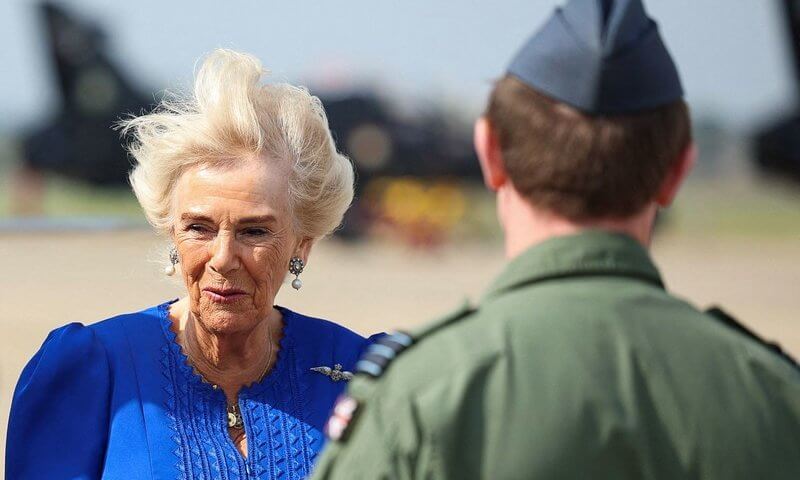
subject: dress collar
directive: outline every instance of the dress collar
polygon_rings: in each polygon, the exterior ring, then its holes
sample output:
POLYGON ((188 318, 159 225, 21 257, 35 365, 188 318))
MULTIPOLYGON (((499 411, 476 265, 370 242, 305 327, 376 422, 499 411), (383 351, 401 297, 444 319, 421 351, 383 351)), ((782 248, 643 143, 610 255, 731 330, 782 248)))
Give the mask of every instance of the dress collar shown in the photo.
MULTIPOLYGON (((240 391, 240 397, 245 398, 259 393, 278 379, 285 378, 285 372, 289 367, 294 333, 294 323, 298 315, 290 309, 276 305, 275 308, 282 312, 283 320, 282 338, 279 342, 279 349, 276 356, 276 360, 270 371, 260 381, 244 387, 240 391)), ((172 328, 172 322, 169 316, 170 306, 179 300, 175 299, 157 306, 167 347, 177 361, 178 372, 187 380, 189 384, 206 392, 214 391, 211 385, 205 382, 201 376, 192 368, 191 363, 177 341, 176 335, 172 328)))
POLYGON ((635 278, 652 284, 664 289, 663 281, 649 254, 642 245, 631 237, 623 234, 597 230, 593 230, 571 235, 553 238, 533 246, 512 260, 506 267, 503 272, 492 284, 484 296, 485 301, 525 285, 541 281, 579 276, 619 276, 635 278))

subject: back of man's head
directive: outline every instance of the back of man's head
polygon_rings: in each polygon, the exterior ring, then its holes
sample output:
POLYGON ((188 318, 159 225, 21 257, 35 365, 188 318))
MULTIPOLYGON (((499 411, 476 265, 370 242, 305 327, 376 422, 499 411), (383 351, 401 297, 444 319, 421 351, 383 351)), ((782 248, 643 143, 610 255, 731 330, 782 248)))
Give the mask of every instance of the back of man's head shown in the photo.
POLYGON ((691 141, 691 129, 687 106, 680 100, 639 113, 594 116, 543 95, 513 76, 508 75, 497 82, 492 93, 486 115, 499 140, 507 173, 516 190, 533 205, 574 221, 580 221, 597 218, 623 218, 636 214, 655 197, 671 167, 691 141))
POLYGON ((691 143, 691 126, 677 70, 659 35, 656 25, 646 14, 640 0, 571 0, 552 17, 522 48, 513 59, 506 75, 495 84, 485 116, 498 140, 506 172, 515 189, 534 206, 573 221, 628 217, 639 212, 654 199, 674 164, 691 143))

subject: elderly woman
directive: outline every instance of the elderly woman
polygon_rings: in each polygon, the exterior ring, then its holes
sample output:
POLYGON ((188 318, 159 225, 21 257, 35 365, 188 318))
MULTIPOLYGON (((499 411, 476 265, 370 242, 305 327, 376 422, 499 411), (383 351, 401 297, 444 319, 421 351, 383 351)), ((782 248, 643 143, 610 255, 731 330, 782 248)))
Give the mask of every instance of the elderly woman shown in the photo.
POLYGON ((167 274, 180 273, 189 294, 184 298, 87 326, 75 323, 54 330, 23 371, 14 396, 7 439, 7 477, 13 479, 297 479, 307 475, 324 442, 322 427, 356 360, 368 340, 340 326, 272 305, 289 272, 297 290, 314 241, 331 232, 339 223, 353 196, 353 169, 348 159, 337 153, 319 100, 301 88, 283 84, 260 85, 262 67, 252 56, 220 50, 207 57, 196 77, 193 100, 166 102, 153 113, 126 121, 123 128, 134 136, 129 149, 136 163, 129 179, 151 225, 173 243, 167 274))

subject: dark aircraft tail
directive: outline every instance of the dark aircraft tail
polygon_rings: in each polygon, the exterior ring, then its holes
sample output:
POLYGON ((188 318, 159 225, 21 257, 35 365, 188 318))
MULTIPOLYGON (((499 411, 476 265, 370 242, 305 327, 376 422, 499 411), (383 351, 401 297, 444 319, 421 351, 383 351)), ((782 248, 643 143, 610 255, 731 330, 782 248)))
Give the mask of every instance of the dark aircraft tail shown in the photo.
POLYGON ((24 138, 24 154, 27 165, 32 169, 51 172, 100 185, 121 185, 126 183, 130 163, 116 131, 112 130, 113 123, 128 113, 138 113, 154 104, 133 88, 106 52, 105 34, 96 25, 82 21, 56 3, 42 2, 39 7, 46 38, 46 49, 59 95, 60 102, 51 118, 24 138))
MULTIPOLYGON (((800 109, 796 105, 795 112, 790 117, 776 122, 757 134, 755 138, 755 158, 758 166, 767 172, 800 181, 800 109)), ((784 5, 784 11, 790 35, 791 49, 793 55, 795 76, 798 93, 800 96, 800 0, 782 0, 784 5)))

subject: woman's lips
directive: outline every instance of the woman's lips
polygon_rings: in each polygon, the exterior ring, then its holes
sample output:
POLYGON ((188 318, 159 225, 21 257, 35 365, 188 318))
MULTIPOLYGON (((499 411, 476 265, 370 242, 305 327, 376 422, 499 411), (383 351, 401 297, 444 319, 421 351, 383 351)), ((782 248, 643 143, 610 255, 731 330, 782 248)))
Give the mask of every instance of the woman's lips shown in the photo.
POLYGON ((207 296, 212 302, 219 303, 232 303, 248 295, 245 293, 247 292, 237 289, 204 288, 202 291, 203 295, 207 296))

